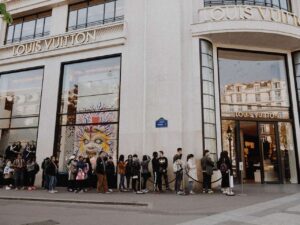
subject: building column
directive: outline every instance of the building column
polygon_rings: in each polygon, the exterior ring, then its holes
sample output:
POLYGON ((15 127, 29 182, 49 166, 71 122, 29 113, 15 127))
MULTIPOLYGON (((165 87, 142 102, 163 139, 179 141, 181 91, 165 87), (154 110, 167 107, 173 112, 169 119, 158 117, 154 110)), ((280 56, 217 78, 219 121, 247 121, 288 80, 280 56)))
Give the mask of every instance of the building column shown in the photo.
MULTIPOLYGON (((60 62, 55 61, 50 59, 50 60, 45 61, 43 85, 41 100, 40 115, 38 132, 37 149, 36 158, 37 156, 37 162, 40 166, 45 157, 49 157, 53 155, 55 134, 56 119, 57 109, 57 104, 59 84, 60 72, 60 66, 61 68, 60 62)), ((41 183, 41 171, 37 177, 36 182, 39 186, 41 183)))
POLYGON ((68 14, 68 5, 62 5, 52 9, 51 25, 50 34, 51 35, 57 35, 65 33, 66 31, 68 20, 67 22, 68 14))
POLYGON ((7 24, 4 20, 3 17, 0 17, 0 46, 3 46, 5 41, 6 31, 7 24))

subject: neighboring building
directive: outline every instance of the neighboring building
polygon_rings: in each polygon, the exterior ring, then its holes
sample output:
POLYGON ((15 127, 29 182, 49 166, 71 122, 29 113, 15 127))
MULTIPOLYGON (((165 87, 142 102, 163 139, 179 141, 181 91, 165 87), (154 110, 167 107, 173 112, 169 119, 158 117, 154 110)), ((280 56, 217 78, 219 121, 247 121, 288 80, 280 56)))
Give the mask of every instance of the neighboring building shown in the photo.
POLYGON ((37 159, 40 163, 45 157, 54 154, 59 157, 61 173, 65 171, 66 160, 74 153, 92 156, 101 150, 108 151, 115 159, 121 154, 151 155, 153 151, 164 150, 170 162, 178 147, 182 147, 185 156, 192 152, 200 160, 204 149, 209 149, 216 160, 222 149, 229 151, 235 165, 234 173, 238 182, 244 178, 250 182, 299 183, 299 171, 300 131, 299 125, 300 75, 300 2, 296 0, 241 1, 213 0, 91 0, 87 1, 71 0, 10 0, 5 2, 15 21, 9 27, 0 17, 0 107, 1 151, 16 141, 21 141, 22 145, 32 141, 37 144, 37 159), (244 173, 240 173, 238 162, 244 162, 244 173))

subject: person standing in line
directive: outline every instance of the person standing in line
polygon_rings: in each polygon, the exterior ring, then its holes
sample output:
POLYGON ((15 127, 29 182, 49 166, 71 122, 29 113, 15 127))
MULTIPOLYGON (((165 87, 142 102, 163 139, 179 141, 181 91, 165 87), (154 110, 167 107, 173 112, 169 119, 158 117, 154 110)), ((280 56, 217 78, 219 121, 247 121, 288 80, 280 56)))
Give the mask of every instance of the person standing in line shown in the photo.
POLYGON ((217 163, 217 166, 221 173, 222 177, 221 186, 221 190, 223 194, 229 194, 230 182, 229 183, 230 175, 230 171, 232 171, 232 164, 227 151, 222 151, 220 157, 220 158, 217 163))
POLYGON ((132 167, 133 159, 132 155, 128 155, 128 159, 125 161, 126 165, 125 170, 126 179, 127 187, 126 185, 128 191, 129 189, 130 191, 130 185, 132 177, 132 167))
POLYGON ((106 164, 106 170, 107 176, 108 188, 109 192, 112 192, 113 187, 114 189, 115 177, 115 167, 112 156, 109 156, 107 161, 106 164))
POLYGON ((81 155, 79 155, 77 163, 77 167, 76 169, 77 173, 75 179, 76 185, 76 189, 75 193, 82 193, 84 190, 84 181, 86 177, 85 172, 85 166, 86 166, 83 160, 83 156, 81 155))
POLYGON ((194 180, 197 180, 197 173, 195 161, 194 156, 193 154, 189 154, 187 157, 187 163, 186 168, 188 175, 188 186, 189 194, 194 195, 192 194, 196 194, 193 191, 194 180))
POLYGON ((27 176, 27 183, 26 181, 28 188, 29 192, 30 191, 35 189, 34 184, 36 172, 36 163, 34 158, 29 158, 26 164, 27 176))
POLYGON ((49 162, 50 164, 50 159, 51 158, 47 157, 43 160, 41 167, 42 167, 42 187, 47 190, 49 190, 49 178, 46 174, 46 167, 47 169, 49 162))
POLYGON ((3 180, 4 176, 3 174, 4 170, 5 164, 4 158, 1 154, 0 156, 0 189, 3 185, 4 187, 4 178, 3 180))
POLYGON ((159 189, 158 181, 159 173, 159 167, 158 154, 157 152, 153 152, 152 165, 153 174, 154 178, 154 190, 155 192, 160 191, 160 192, 163 190, 159 189))
POLYGON ((47 166, 46 170, 46 174, 49 178, 49 193, 55 193, 59 192, 55 189, 56 187, 57 182, 57 178, 58 168, 56 162, 56 158, 55 156, 51 156, 50 161, 47 166))
POLYGON ((132 172, 132 188, 135 193, 138 193, 136 192, 140 191, 140 181, 141 165, 137 155, 135 154, 133 155, 132 172))
POLYGON ((17 159, 14 160, 13 164, 15 180, 15 189, 18 190, 24 187, 24 171, 26 167, 25 161, 22 159, 22 155, 20 153, 17 155, 17 159))
POLYGON ((5 164, 3 175, 4 173, 4 184, 6 185, 5 189, 10 191, 13 186, 14 181, 13 176, 14 168, 13 170, 12 164, 10 159, 8 158, 6 161, 6 166, 5 164))
POLYGON ((126 191, 125 184, 125 172, 126 164, 124 160, 125 160, 125 159, 124 155, 120 155, 119 160, 117 165, 118 169, 118 173, 120 178, 119 181, 120 182, 119 185, 119 191, 121 192, 126 191))
POLYGON ((87 192, 90 187, 93 187, 91 186, 92 184, 91 180, 92 172, 91 164, 87 155, 83 160, 84 164, 84 172, 85 176, 84 183, 84 192, 87 192))
POLYGON ((77 170, 77 164, 78 162, 74 153, 73 155, 71 155, 67 163, 68 175, 68 185, 67 190, 70 192, 74 192, 76 188, 76 176, 78 171, 77 170))
POLYGON ((175 174, 175 188, 176 194, 181 195, 185 194, 184 193, 182 189, 181 190, 181 186, 183 178, 183 165, 184 167, 181 157, 182 159, 182 155, 180 154, 174 156, 173 170, 175 174))
POLYGON ((142 173, 143 182, 142 185, 142 189, 144 193, 148 193, 150 191, 147 188, 147 182, 148 180, 151 176, 151 174, 149 170, 149 163, 151 160, 150 156, 146 155, 144 155, 141 163, 142 173))
POLYGON ((101 151, 97 159, 96 164, 96 172, 98 180, 97 185, 97 192, 100 193, 102 188, 102 193, 108 194, 109 193, 108 188, 106 172, 106 164, 105 160, 106 154, 104 151, 101 151))
POLYGON ((211 179, 213 174, 213 170, 215 165, 212 159, 211 159, 209 150, 205 150, 203 156, 203 157, 201 160, 201 164, 203 175, 203 193, 205 193, 212 194, 213 192, 211 188, 211 179))
POLYGON ((164 152, 163 151, 159 151, 159 159, 158 157, 159 165, 159 177, 158 181, 159 189, 162 190, 162 178, 163 178, 165 183, 166 189, 166 190, 170 190, 169 186, 168 175, 168 159, 164 156, 164 152))

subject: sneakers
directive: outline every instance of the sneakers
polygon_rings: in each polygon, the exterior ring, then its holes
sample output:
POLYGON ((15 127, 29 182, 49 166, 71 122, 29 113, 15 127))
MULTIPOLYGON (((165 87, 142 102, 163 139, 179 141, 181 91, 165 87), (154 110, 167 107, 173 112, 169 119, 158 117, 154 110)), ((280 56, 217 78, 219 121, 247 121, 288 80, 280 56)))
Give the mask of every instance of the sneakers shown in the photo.
POLYGON ((196 193, 192 191, 191 190, 189 194, 192 195, 194 195, 196 193))
POLYGON ((7 186, 6 185, 5 190, 11 190, 11 187, 7 186))
POLYGON ((33 190, 32 187, 28 187, 28 191, 32 191, 33 190))
POLYGON ((50 190, 49 193, 53 194, 59 192, 56 190, 50 190))
POLYGON ((184 195, 185 193, 183 191, 179 191, 175 194, 180 195, 184 195))
POLYGON ((108 192, 113 192, 113 190, 112 189, 108 189, 108 192))
POLYGON ((213 194, 214 193, 210 188, 207 193, 209 194, 213 194))
POLYGON ((106 192, 105 193, 105 194, 109 194, 113 193, 108 191, 106 192))

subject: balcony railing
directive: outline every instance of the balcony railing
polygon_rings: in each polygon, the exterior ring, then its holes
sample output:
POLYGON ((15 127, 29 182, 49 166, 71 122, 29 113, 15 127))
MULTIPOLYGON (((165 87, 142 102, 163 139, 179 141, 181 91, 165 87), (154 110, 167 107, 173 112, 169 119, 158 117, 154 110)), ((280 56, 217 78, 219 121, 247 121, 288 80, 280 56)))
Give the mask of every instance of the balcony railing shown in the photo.
POLYGON ((222 5, 252 5, 261 6, 270 7, 291 11, 291 7, 290 0, 204 0, 204 6, 206 7, 222 5))

